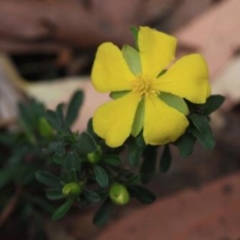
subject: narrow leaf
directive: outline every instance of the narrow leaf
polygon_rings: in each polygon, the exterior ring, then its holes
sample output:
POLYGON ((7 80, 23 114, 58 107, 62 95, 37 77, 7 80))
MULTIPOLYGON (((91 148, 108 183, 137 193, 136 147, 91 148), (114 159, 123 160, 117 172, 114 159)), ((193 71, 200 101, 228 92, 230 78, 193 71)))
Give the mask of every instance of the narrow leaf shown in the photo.
POLYGON ((83 193, 87 200, 88 200, 93 203, 96 203, 100 201, 101 199, 101 197, 96 193, 85 188, 83 191, 83 193))
POLYGON ((182 157, 185 157, 183 158, 190 156, 192 154, 196 140, 196 139, 192 134, 186 133, 183 135, 175 142, 177 146, 182 157))
POLYGON ((57 107, 57 108, 56 112, 55 112, 51 110, 46 111, 46 118, 48 122, 52 127, 52 128, 57 130, 58 132, 69 133, 70 133, 70 130, 68 125, 64 119, 63 110, 63 105, 61 104, 60 103, 57 107))
POLYGON ((73 171, 71 170, 78 171, 79 171, 81 167, 81 162, 79 157, 75 152, 72 152, 68 153, 68 154, 65 160, 65 166, 68 171, 73 171))
POLYGON ((156 199, 156 197, 151 191, 144 187, 139 185, 131 185, 133 186, 129 186, 128 189, 130 193, 131 196, 137 199, 141 202, 145 204, 149 204, 153 203, 156 199))
POLYGON ((79 111, 82 105, 84 96, 82 91, 76 91, 73 96, 69 104, 67 111, 66 117, 66 121, 67 121, 69 125, 72 125, 78 116, 79 111))
POLYGON ((141 148, 143 151, 146 147, 146 144, 144 138, 143 137, 143 133, 141 132, 135 139, 137 147, 141 148))
POLYGON ((97 151, 97 145, 94 139, 89 133, 85 132, 80 135, 78 140, 78 144, 76 145, 77 149, 83 153, 91 153, 97 151))
POLYGON ((88 121, 87 126, 87 131, 90 135, 94 136, 95 134, 93 127, 93 120, 91 117, 88 121))
POLYGON ((134 138, 133 141, 129 144, 128 157, 129 164, 131 164, 133 166, 137 166, 139 163, 141 159, 142 153, 143 152, 142 148, 138 147, 137 143, 136 142, 134 138))
POLYGON ((207 116, 219 108, 223 103, 225 99, 223 96, 219 95, 211 95, 207 100, 205 104, 202 107, 203 114, 207 116))
POLYGON ((143 157, 143 163, 142 163, 140 171, 141 175, 141 181, 142 183, 146 183, 150 182, 150 181, 153 177, 155 173, 156 166, 157 154, 157 148, 153 146, 148 146, 144 152, 143 157))
POLYGON ((105 200, 105 201, 100 207, 96 213, 93 219, 93 223, 97 226, 99 226, 99 227, 104 225, 110 217, 114 209, 114 205, 109 198, 105 200))
POLYGON ((205 116, 199 115, 192 113, 193 114, 189 114, 188 118, 189 117, 194 126, 195 127, 190 128, 191 132, 200 142, 207 150, 209 150, 213 149, 215 145, 215 141, 213 137, 211 129, 209 125, 209 123, 205 116))
POLYGON ((55 176, 48 172, 38 170, 35 174, 36 179, 41 183, 47 186, 55 188, 61 188, 62 186, 62 184, 61 184, 59 179, 55 176))
POLYGON ((64 163, 65 157, 63 156, 59 156, 55 153, 52 158, 53 161, 57 164, 58 164, 62 165, 64 163))
POLYGON ((58 144, 55 150, 56 155, 60 156, 61 157, 65 155, 66 151, 65 152, 65 148, 61 143, 59 144, 58 144))
POLYGON ((19 113, 18 114, 21 119, 21 121, 24 125, 25 126, 29 128, 29 131, 33 131, 32 130, 31 128, 33 124, 33 120, 32 115, 30 111, 28 111, 28 106, 21 103, 18 105, 18 109, 19 113))
POLYGON ((108 155, 104 157, 103 161, 111 165, 115 166, 119 166, 119 165, 121 162, 121 160, 118 156, 114 155, 108 155))
POLYGON ((56 112, 55 112, 51 110, 47 110, 46 114, 46 118, 49 123, 52 127, 58 131, 61 131, 62 127, 60 121, 59 123, 58 118, 56 112))
POLYGON ((60 122, 63 122, 64 121, 64 117, 63 110, 64 104, 61 103, 57 105, 56 111, 57 117, 60 122))
POLYGON ((108 186, 109 182, 108 176, 105 170, 101 167, 97 165, 93 165, 95 166, 93 167, 96 179, 96 180, 100 186, 104 188, 108 186))
POLYGON ((67 201, 63 204, 53 213, 52 218, 53 221, 59 220, 60 218, 64 217, 69 210, 73 202, 73 200, 69 200, 67 201))
POLYGON ((138 184, 141 179, 140 180, 140 175, 136 174, 138 175, 133 175, 128 179, 127 183, 128 185, 131 184, 138 184))
POLYGON ((160 161, 160 170, 161 172, 165 172, 168 171, 169 167, 170 168, 172 160, 171 153, 170 149, 168 145, 165 145, 160 161))
POLYGON ((60 189, 48 189, 46 193, 46 195, 49 200, 54 200, 52 201, 57 200, 63 199, 63 197, 62 190, 60 189))

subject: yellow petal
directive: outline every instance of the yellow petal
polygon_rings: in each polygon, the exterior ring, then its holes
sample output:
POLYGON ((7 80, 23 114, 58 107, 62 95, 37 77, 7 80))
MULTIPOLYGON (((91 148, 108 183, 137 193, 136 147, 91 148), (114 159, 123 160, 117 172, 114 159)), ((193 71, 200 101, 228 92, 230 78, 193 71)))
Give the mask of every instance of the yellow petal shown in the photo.
POLYGON ((143 134, 146 144, 158 145, 167 144, 165 143, 173 142, 180 136, 184 133, 189 123, 186 117, 181 113, 175 109, 170 107, 161 100, 155 96, 145 98, 145 117, 143 134))
POLYGON ((151 77, 157 77, 160 72, 168 66, 170 62, 174 59, 177 41, 176 38, 153 29, 146 27, 140 27, 138 38, 138 43, 140 52, 140 56, 142 65, 142 73, 151 77))
POLYGON ((205 102, 210 93, 209 77, 208 68, 206 62, 202 56, 198 54, 193 54, 184 57, 179 60, 163 75, 159 77, 156 88, 161 91, 167 92, 189 100, 189 101, 200 104, 205 102))
POLYGON ((130 134, 136 111, 140 99, 139 95, 135 94, 132 92, 120 98, 104 104, 98 108, 94 115, 93 119, 93 123, 94 131, 101 137, 105 140, 107 145, 111 147, 116 147, 121 146, 130 134))
POLYGON ((97 51, 95 59, 92 70, 91 77, 93 85, 98 92, 111 92, 116 91, 131 90, 131 81, 135 79, 135 77, 130 70, 124 58, 120 49, 116 46, 111 43, 104 43, 100 45, 97 51))

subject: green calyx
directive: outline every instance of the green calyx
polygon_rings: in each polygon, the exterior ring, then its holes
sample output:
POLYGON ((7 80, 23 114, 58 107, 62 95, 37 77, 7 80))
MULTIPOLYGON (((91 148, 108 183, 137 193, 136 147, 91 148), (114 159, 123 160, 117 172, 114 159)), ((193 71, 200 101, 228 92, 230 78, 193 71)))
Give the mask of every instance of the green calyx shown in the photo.
POLYGON ((90 163, 95 164, 99 163, 101 161, 102 155, 102 150, 100 146, 98 144, 97 149, 95 152, 89 153, 87 154, 87 158, 90 163))
POLYGON ((82 185, 81 187, 78 183, 72 182, 70 183, 69 183, 65 185, 64 186, 62 190, 62 193, 66 198, 71 199, 75 199, 81 194, 82 190, 82 185))
POLYGON ((119 183, 115 183, 111 185, 110 189, 109 196, 113 203, 115 203, 117 205, 125 205, 129 202, 130 196, 129 198, 129 193, 125 186, 119 183))
POLYGON ((160 99, 165 102, 169 106, 174 108, 185 115, 187 115, 189 114, 189 110, 187 105, 185 101, 181 98, 175 95, 169 93, 163 92, 161 92, 159 96, 160 99))

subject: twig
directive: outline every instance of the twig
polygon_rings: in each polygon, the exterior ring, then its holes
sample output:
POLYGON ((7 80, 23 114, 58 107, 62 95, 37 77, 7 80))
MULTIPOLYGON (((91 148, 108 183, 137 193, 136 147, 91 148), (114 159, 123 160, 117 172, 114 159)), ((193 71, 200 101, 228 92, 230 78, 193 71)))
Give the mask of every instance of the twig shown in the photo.
POLYGON ((14 194, 4 209, 0 216, 0 229, 12 213, 14 210, 17 204, 22 191, 22 188, 19 186, 17 186, 14 194))

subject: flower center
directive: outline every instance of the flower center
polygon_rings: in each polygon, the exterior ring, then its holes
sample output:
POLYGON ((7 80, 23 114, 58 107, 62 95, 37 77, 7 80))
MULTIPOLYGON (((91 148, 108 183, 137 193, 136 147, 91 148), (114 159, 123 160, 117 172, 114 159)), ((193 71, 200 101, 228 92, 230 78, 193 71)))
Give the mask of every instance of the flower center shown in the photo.
POLYGON ((154 83, 156 80, 157 79, 145 76, 140 75, 140 76, 136 77, 138 78, 134 80, 132 84, 132 88, 133 92, 140 94, 140 96, 148 96, 153 94, 157 94, 159 92, 158 90, 154 88, 154 83))

